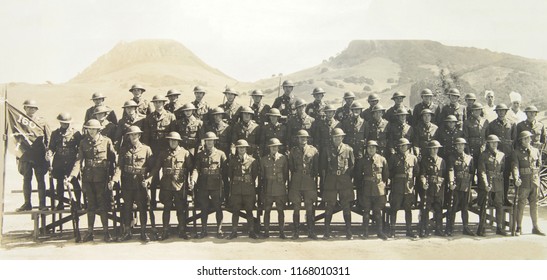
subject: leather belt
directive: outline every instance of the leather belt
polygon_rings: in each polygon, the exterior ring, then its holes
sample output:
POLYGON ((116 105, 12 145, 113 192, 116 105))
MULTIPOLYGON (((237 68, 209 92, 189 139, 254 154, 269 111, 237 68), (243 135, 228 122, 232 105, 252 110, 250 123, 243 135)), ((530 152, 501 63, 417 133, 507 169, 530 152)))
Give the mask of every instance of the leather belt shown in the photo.
POLYGON ((183 168, 163 168, 163 174, 168 175, 173 175, 173 174, 175 175, 179 173, 183 170, 185 169, 183 168))
POLYGON ((106 160, 96 160, 86 159, 85 162, 86 166, 93 167, 107 167, 106 160))
POLYGON ((200 172, 204 175, 219 175, 220 173, 220 172, 219 168, 202 168, 202 172, 200 172))
POLYGON ((242 176, 234 176, 233 179, 235 181, 241 182, 245 182, 250 183, 251 181, 251 175, 244 175, 242 176))
POLYGON ((537 175, 539 172, 539 168, 520 168, 519 171, 520 175, 537 175))
POLYGON ((144 168, 139 168, 131 166, 125 166, 124 169, 125 172, 136 175, 144 175, 146 173, 146 169, 144 168))

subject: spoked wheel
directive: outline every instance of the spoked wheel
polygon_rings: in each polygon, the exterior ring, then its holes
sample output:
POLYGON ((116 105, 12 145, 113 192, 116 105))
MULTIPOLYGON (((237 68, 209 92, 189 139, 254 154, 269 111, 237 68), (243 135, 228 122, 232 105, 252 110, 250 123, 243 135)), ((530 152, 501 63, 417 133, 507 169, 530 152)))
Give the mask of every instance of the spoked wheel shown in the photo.
POLYGON ((546 151, 542 151, 542 160, 543 164, 540 170, 540 175, 539 173, 540 179, 540 184, 538 192, 538 201, 541 205, 547 203, 547 164, 546 159, 547 161, 547 153, 546 151))

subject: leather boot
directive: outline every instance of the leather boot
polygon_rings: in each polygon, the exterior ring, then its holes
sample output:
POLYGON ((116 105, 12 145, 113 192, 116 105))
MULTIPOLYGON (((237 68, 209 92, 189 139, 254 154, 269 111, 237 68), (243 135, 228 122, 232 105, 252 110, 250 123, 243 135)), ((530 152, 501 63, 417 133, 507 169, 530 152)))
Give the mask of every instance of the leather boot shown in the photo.
POLYGON ((308 238, 315 240, 317 240, 317 236, 315 232, 315 223, 313 215, 309 215, 308 217, 307 215, 307 221, 306 221, 308 228, 308 238))
POLYGON ((145 228, 141 228, 140 239, 141 241, 145 242, 149 242, 150 240, 150 238, 146 232, 146 229, 145 228))
POLYGON ((378 238, 382 239, 383 240, 387 240, 388 238, 388 237, 383 231, 383 223, 382 219, 380 215, 377 215, 376 219, 377 229, 377 234, 378 238))

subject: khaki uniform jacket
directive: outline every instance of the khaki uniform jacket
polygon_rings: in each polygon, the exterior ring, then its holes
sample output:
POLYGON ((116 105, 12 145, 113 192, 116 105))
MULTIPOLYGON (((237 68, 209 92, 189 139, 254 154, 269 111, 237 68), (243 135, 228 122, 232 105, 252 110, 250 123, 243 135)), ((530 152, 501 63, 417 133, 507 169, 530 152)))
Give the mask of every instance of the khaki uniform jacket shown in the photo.
POLYGON ((173 122, 168 129, 170 131, 179 133, 182 139, 181 146, 192 153, 200 147, 201 143, 201 136, 204 132, 203 131, 203 122, 192 115, 188 118, 184 117, 173 122))
POLYGON ((516 135, 520 134, 520 132, 524 131, 528 131, 532 133, 531 139, 532 141, 531 145, 535 147, 535 148, 540 149, 542 145, 546 143, 547 132, 546 131, 545 126, 541 122, 536 120, 533 122, 526 120, 517 124, 516 129, 516 135))
POLYGON ((227 158, 224 152, 214 147, 210 152, 205 149, 197 153, 195 161, 195 169, 199 175, 196 184, 197 191, 206 190, 224 190, 224 179, 226 175, 227 167, 227 158))
POLYGON ((497 136, 501 141, 498 146, 498 149, 502 151, 506 156, 511 156, 513 149, 513 144, 517 137, 516 128, 516 124, 512 123, 507 119, 502 120, 496 119, 489 123, 486 133, 487 136, 493 134, 497 136))
POLYGON ((270 120, 266 114, 270 111, 270 106, 266 104, 262 103, 254 103, 250 106, 254 113, 253 120, 259 125, 261 126, 270 120))
POLYGON ((314 178, 319 175, 319 154, 317 149, 311 145, 306 144, 303 148, 299 146, 291 148, 288 158, 288 166, 291 173, 290 189, 298 191, 316 191, 317 187, 314 178))
POLYGON ((441 129, 445 127, 445 122, 443 121, 447 118, 446 117, 450 115, 454 115, 458 120, 457 124, 456 122, 456 127, 460 129, 462 128, 463 122, 465 120, 464 107, 462 106, 458 103, 454 104, 456 105, 450 104, 446 105, 441 108, 440 113, 435 115, 436 119, 436 122, 441 129))
POLYGON ((65 132, 61 131, 61 129, 57 129, 52 132, 48 150, 53 153, 52 168, 52 176, 57 179, 62 179, 70 173, 72 167, 73 167, 77 157, 79 145, 83 137, 81 133, 72 127, 69 127, 65 132))
POLYGON ((275 99, 272 108, 276 108, 279 109, 282 116, 289 116, 291 113, 291 103, 293 102, 294 96, 293 94, 287 95, 283 94, 275 99))
POLYGON ((373 120, 365 123, 364 132, 364 137, 365 142, 372 140, 377 141, 379 148, 384 149, 387 145, 387 132, 386 128, 387 128, 388 121, 383 118, 378 121, 373 120))
POLYGON ((472 176, 474 169, 474 162, 473 157, 465 153, 461 154, 456 154, 449 157, 448 162, 449 182, 454 182, 456 186, 455 190, 467 192, 471 190, 472 176))
POLYGON ((422 121, 418 123, 413 127, 413 138, 411 142, 413 146, 419 148, 420 150, 425 148, 427 147, 427 143, 434 139, 438 129, 437 125, 433 123, 426 124, 422 121))
POLYGON ((259 174, 259 162, 253 157, 247 154, 245 154, 242 160, 239 155, 235 155, 229 159, 228 172, 228 177, 230 184, 230 195, 256 195, 256 180, 259 174))
POLYGON ((377 153, 371 156, 366 152, 365 155, 357 162, 355 170, 355 181, 358 188, 362 190, 361 195, 368 196, 378 196, 387 195, 385 190, 389 177, 389 167, 385 158, 377 153))
POLYGON ((216 124, 213 122, 209 123, 204 130, 205 134, 207 132, 214 132, 219 139, 217 141, 216 139, 216 144, 215 146, 226 154, 229 154, 230 150, 231 138, 231 128, 228 124, 223 121, 219 122, 221 123, 216 124))
POLYGON ((398 122, 398 118, 395 114, 396 112, 399 108, 403 108, 408 114, 407 119, 407 123, 411 125, 413 125, 413 123, 412 110, 404 105, 400 105, 398 106, 394 105, 386 110, 385 115, 384 113, 383 118, 387 120, 389 122, 394 123, 398 122))
POLYGON ((260 139, 259 144, 260 142, 262 154, 266 154, 270 152, 269 151, 267 144, 270 138, 276 138, 280 140, 282 144, 280 147, 279 152, 285 154, 288 150, 288 144, 289 146, 287 135, 287 128, 285 124, 279 122, 275 124, 267 123, 262 127, 260 135, 260 139))
POLYGON ((420 163, 420 179, 423 185, 428 184, 429 186, 427 192, 428 195, 439 196, 443 196, 443 186, 446 176, 446 165, 445 161, 442 157, 438 156, 433 157, 428 155, 428 156, 423 157, 420 163))
POLYGON ((241 121, 237 122, 238 123, 233 124, 231 131, 231 143, 234 144, 239 140, 242 139, 246 140, 250 146, 248 150, 248 154, 254 155, 258 152, 260 131, 258 124, 252 120, 245 124, 241 121))
POLYGON ((123 151, 118 157, 118 166, 117 166, 113 181, 119 181, 121 177, 122 190, 135 190, 142 187, 142 183, 148 176, 154 164, 154 160, 151 148, 148 146, 139 142, 135 147, 129 145, 127 150, 123 151))
POLYGON ((210 110, 211 109, 207 102, 203 101, 203 100, 198 103, 195 99, 192 103, 196 108, 196 110, 194 110, 194 116, 198 119, 203 121, 204 123, 205 124, 209 122, 210 121, 208 117, 210 116, 208 114, 210 110))
POLYGON ((473 156, 479 156, 483 149, 484 151, 484 146, 486 138, 486 131, 489 124, 487 120, 482 117, 478 119, 473 116, 465 120, 463 126, 463 130, 464 138, 467 140, 468 144, 467 146, 469 151, 469 154, 473 156))
POLYGON ((170 125, 177 120, 176 119, 175 115, 167 111, 164 110, 160 113, 156 111, 145 117, 143 134, 142 138, 142 142, 150 147, 154 151, 157 153, 161 150, 168 148, 168 141, 164 138, 170 131, 170 125))
POLYGON ((403 154, 399 152, 391 156, 388 162, 390 179, 391 179, 391 192, 398 195, 407 194, 413 194, 414 192, 415 178, 419 177, 419 165, 417 157, 407 151, 407 152, 403 154))
POLYGON ((241 105, 234 101, 235 102, 231 103, 226 102, 217 106, 224 110, 225 114, 224 113, 225 118, 225 122, 229 125, 231 125, 237 122, 239 118, 239 113, 241 106, 241 105))
MULTIPOLYGON (((115 124, 119 123, 116 115, 114 111, 109 107, 105 105, 110 111, 107 116, 106 119, 112 123, 115 124)), ((85 115, 84 119, 84 123, 91 119, 93 119, 93 113, 96 107, 97 106, 91 106, 91 107, 87 109, 85 115)))
POLYGON ((436 134, 433 138, 439 141, 442 146, 439 150, 439 156, 444 157, 442 158, 448 159, 451 155, 455 155, 457 153, 455 147, 454 143, 456 138, 464 137, 462 130, 457 128, 457 127, 450 131, 446 126, 444 128, 436 130, 436 134))
POLYGON ((157 159, 153 168, 151 174, 158 174, 159 170, 162 170, 162 175, 160 182, 160 187, 162 190, 179 191, 183 188, 188 186, 188 179, 190 174, 192 180, 197 179, 197 173, 193 168, 194 164, 191 156, 188 150, 187 150, 182 147, 178 146, 174 149, 169 148, 168 150, 162 152, 157 159))
POLYGON ((314 101, 314 102, 307 104, 305 110, 306 114, 310 115, 313 118, 317 120, 323 119, 325 114, 323 110, 327 104, 323 101, 319 102, 314 101))
POLYGON ((82 139, 79 145, 76 160, 70 174, 73 177, 77 177, 81 170, 82 173, 82 182, 108 182, 111 175, 112 175, 116 161, 116 154, 112 143, 110 139, 101 135, 95 140, 88 135, 82 139))
POLYGON ((407 123, 400 123, 398 119, 394 122, 389 122, 386 128, 387 143, 386 144, 387 149, 394 153, 397 146, 397 142, 402 138, 406 138, 407 140, 412 141, 413 139, 413 128, 407 123))
POLYGON ((144 130, 144 121, 146 116, 138 113, 137 112, 134 118, 132 118, 129 116, 123 116, 120 120, 117 126, 114 138, 115 149, 119 152, 122 147, 126 147, 130 142, 129 138, 125 134, 130 126, 136 126, 143 130, 144 130))
POLYGON ((337 147, 333 147, 327 155, 327 160, 326 165, 320 168, 326 172, 325 186, 325 190, 334 190, 353 189, 352 179, 355 163, 355 157, 352 148, 346 144, 342 143, 337 147))
POLYGON ((302 129, 308 131, 311 137, 308 139, 308 143, 314 143, 314 141, 311 129, 315 119, 305 113, 301 116, 295 115, 288 118, 287 124, 288 138, 291 144, 289 144, 291 148, 298 145, 296 136, 297 132, 302 129))
POLYGON ((49 145, 51 134, 51 130, 44 118, 37 116, 31 119, 35 123, 44 130, 33 130, 39 133, 30 148, 23 153, 20 158, 20 161, 26 161, 33 162, 37 165, 43 165, 45 169, 47 167, 47 163, 45 159, 46 147, 50 146, 49 145))
POLYGON ((506 159, 505 154, 498 150, 492 152, 487 149, 481 153, 478 163, 478 172, 479 180, 481 189, 486 190, 488 184, 492 192, 504 192, 504 178, 503 173, 505 169, 506 159))
POLYGON ((339 121, 341 122, 348 118, 352 116, 351 110, 350 106, 352 105, 346 103, 341 107, 337 108, 336 112, 335 110, 335 114, 334 118, 339 121))
POLYGON ((262 188, 266 188, 263 191, 266 196, 285 196, 287 193, 287 183, 289 178, 289 174, 288 161, 286 156, 276 152, 275 156, 270 154, 266 155, 260 159, 260 180, 262 188))
POLYGON ((431 122, 435 124, 437 124, 437 119, 434 117, 440 114, 440 110, 441 108, 438 104, 434 103, 426 104, 423 102, 419 102, 421 103, 416 104, 413 110, 413 120, 412 124, 415 126, 419 124, 419 123, 423 123, 421 112, 425 109, 430 109, 434 114, 432 117, 431 122))
POLYGON ((520 146, 513 151, 512 160, 512 168, 513 178, 520 178, 522 181, 522 185, 519 187, 530 188, 535 187, 539 187, 540 182, 539 175, 540 168, 542 167, 542 162, 541 155, 538 149, 531 146, 527 149, 520 146))
POLYGON ((353 150, 356 155, 363 152, 361 152, 363 146, 364 138, 365 120, 358 116, 353 116, 348 118, 342 122, 341 127, 346 134, 344 138, 344 143, 345 143, 351 146, 353 150))

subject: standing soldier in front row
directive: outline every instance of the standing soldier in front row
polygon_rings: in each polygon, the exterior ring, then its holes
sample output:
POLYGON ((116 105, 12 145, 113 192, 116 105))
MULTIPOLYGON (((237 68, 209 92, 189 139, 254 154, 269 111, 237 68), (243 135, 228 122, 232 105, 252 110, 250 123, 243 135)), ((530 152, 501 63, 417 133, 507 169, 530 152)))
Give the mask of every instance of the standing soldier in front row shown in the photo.
POLYGON ((415 180, 419 175, 419 165, 417 157, 410 152, 411 143, 405 138, 400 138, 397 144, 397 153, 391 156, 390 160, 388 161, 390 180, 391 181, 390 202, 391 211, 390 216, 390 232, 389 237, 393 237, 396 221, 397 214, 398 210, 403 209, 405 212, 406 232, 406 236, 414 238, 417 236, 412 231, 412 207, 416 199, 414 190, 415 186, 415 180))
POLYGON ((355 94, 352 92, 345 92, 343 96, 344 102, 343 106, 338 108, 335 113, 335 114, 334 118, 339 121, 341 122, 350 117, 351 115, 351 106, 353 103, 355 98, 355 94))
POLYGON ((285 225, 284 210, 287 199, 287 184, 289 177, 289 170, 287 157, 279 152, 279 148, 283 144, 276 138, 271 138, 268 142, 270 153, 260 159, 260 177, 259 179, 261 190, 264 207, 264 237, 269 238, 270 220, 270 216, 273 204, 275 202, 277 208, 279 228, 280 228, 279 236, 282 240, 286 238, 284 231, 285 225))
POLYGON ((253 90, 251 94, 251 97, 253 101, 252 105, 250 106, 251 108, 254 112, 254 116, 253 120, 260 126, 263 126, 267 120, 267 114, 270 110, 270 106, 266 104, 265 105, 262 101, 264 95, 262 91, 260 90, 253 90))
POLYGON ((84 126, 87 131, 87 136, 80 143, 77 157, 71 172, 65 181, 65 185, 74 180, 82 170, 82 188, 87 200, 87 208, 88 232, 82 241, 84 242, 93 241, 94 237, 93 231, 96 212, 100 215, 103 228, 105 242, 109 242, 113 241, 108 231, 108 219, 106 210, 109 202, 106 199, 106 192, 110 192, 113 188, 113 184, 110 179, 111 173, 109 166, 116 162, 114 148, 110 139, 101 135, 99 132, 101 128, 99 121, 91 119, 84 126))
POLYGON ((321 168, 326 170, 325 187, 323 198, 326 202, 325 221, 325 231, 324 238, 328 240, 331 236, 330 225, 335 205, 338 201, 342 208, 346 229, 346 239, 352 239, 351 224, 351 203, 354 199, 354 195, 352 179, 353 171, 355 163, 355 158, 352 148, 348 145, 342 142, 345 134, 341 128, 335 128, 332 133, 332 137, 333 147, 327 157, 326 166, 321 168))
POLYGON ((524 111, 526 115, 527 119, 521 122, 516 125, 516 133, 518 134, 523 131, 528 131, 532 133, 531 140, 531 145, 542 152, 544 148, 545 142, 546 144, 547 133, 546 129, 543 123, 537 120, 536 119, 538 113, 538 109, 532 105, 526 107, 524 111))
POLYGON ((387 128, 388 121, 385 119, 383 117, 385 110, 381 105, 375 105, 372 109, 372 115, 373 119, 369 122, 365 122, 364 133, 364 140, 368 142, 368 141, 372 140, 376 141, 378 145, 377 150, 378 154, 385 155, 385 153, 387 142, 386 128, 387 128))
POLYGON ((187 103, 182 106, 178 111, 181 112, 181 115, 176 121, 172 122, 168 130, 179 133, 182 139, 181 146, 191 153, 193 157, 199 148, 201 144, 200 139, 202 132, 202 128, 203 122, 195 117, 193 113, 196 109, 192 103, 187 103))
POLYGON ((195 98, 195 100, 191 102, 196 108, 194 112, 194 116, 199 119, 203 121, 204 125, 208 124, 208 123, 213 120, 210 119, 208 114, 211 108, 209 106, 206 101, 203 100, 203 98, 206 93, 206 91, 200 86, 195 86, 193 90, 195 98))
MULTIPOLYGON (((209 112, 210 117, 210 121, 204 124, 204 131, 209 132, 214 132, 218 139, 216 142, 216 148, 224 152, 226 156, 230 156, 231 134, 231 128, 223 119, 224 114, 224 110, 220 107, 216 107, 209 112)), ((229 193, 225 193, 226 196, 229 193)))
POLYGON ((438 151, 442 146, 438 141, 432 139, 429 143, 420 164, 420 179, 425 192, 425 213, 422 212, 420 224, 420 237, 425 237, 429 236, 429 213, 433 208, 435 222, 436 224, 435 235, 443 236, 442 229, 442 212, 444 193, 444 180, 446 173, 446 165, 445 160, 437 155, 438 151))
POLYGON ((538 191, 540 184, 539 172, 542 165, 541 155, 538 149, 531 145, 531 138, 533 134, 528 131, 519 132, 517 146, 513 152, 512 159, 512 174, 515 181, 516 190, 518 193, 518 199, 517 204, 518 210, 516 214, 517 227, 516 230, 517 235, 522 235, 522 222, 524 210, 527 201, 530 205, 530 214, 533 226, 532 233, 543 236, 546 235, 538 228, 538 191))
POLYGON ((229 239, 233 239, 238 236, 237 231, 239 220, 239 212, 245 209, 249 232, 249 237, 255 239, 257 238, 254 228, 254 224, 253 209, 255 205, 256 197, 256 180, 259 174, 259 163, 255 158, 247 154, 247 150, 250 146, 246 140, 241 139, 235 142, 237 154, 229 159, 228 171, 228 175, 230 194, 229 202, 232 210, 232 231, 228 238, 229 239))
POLYGON ((278 96, 274 101, 272 108, 275 108, 279 110, 282 116, 287 117, 290 115, 291 111, 291 105, 293 101, 294 97, 295 96, 291 94, 294 88, 294 84, 293 82, 289 80, 285 80, 282 85, 283 90, 283 94, 282 96, 278 96))
POLYGON ((207 230, 207 223, 210 207, 216 212, 216 238, 223 238, 223 233, 221 228, 223 217, 221 206, 224 197, 223 193, 225 190, 224 186, 225 182, 227 157, 223 151, 216 148, 215 143, 219 138, 212 132, 207 132, 204 136, 204 149, 197 153, 195 161, 195 169, 199 175, 195 186, 197 194, 197 200, 201 209, 201 220, 202 228, 200 238, 204 238, 208 235, 207 230))
POLYGON ((294 230, 292 239, 299 239, 300 213, 300 209, 302 200, 304 201, 304 205, 306 212, 306 222, 308 229, 308 237, 312 239, 318 239, 315 230, 315 223, 314 204, 317 200, 317 185, 315 179, 318 175, 319 171, 319 154, 317 149, 313 146, 308 144, 309 133, 305 130, 299 130, 296 135, 298 141, 298 145, 291 148, 288 158, 288 164, 291 174, 291 178, 289 186, 289 200, 293 205, 293 218, 294 230))
MULTIPOLYGON (((161 236, 161 240, 169 239, 170 215, 173 205, 175 206, 176 214, 178 222, 178 233, 180 238, 188 239, 186 232, 186 220, 188 204, 187 197, 187 191, 193 188, 192 182, 195 182, 197 174, 193 168, 193 162, 191 154, 184 147, 178 146, 182 139, 177 132, 171 132, 164 138, 168 140, 169 148, 161 153, 155 161, 151 174, 159 175, 160 168, 162 171, 162 176, 160 182, 160 190, 159 199, 164 206, 162 218, 163 226, 163 231, 161 236)), ((153 178, 149 178, 146 183, 150 184, 153 178)))
POLYGON ((279 110, 275 108, 271 108, 267 114, 268 120, 262 128, 260 133, 259 140, 261 155, 265 155, 269 153, 269 149, 267 145, 267 141, 272 138, 278 138, 282 144, 279 148, 279 152, 283 154, 287 154, 288 150, 288 146, 287 129, 286 125, 280 122, 281 114, 279 110))
POLYGON ((383 231, 383 222, 381 212, 385 207, 386 201, 386 187, 389 177, 389 168, 386 159, 382 156, 376 153, 378 145, 376 141, 371 140, 366 143, 366 154, 357 162, 355 170, 355 184, 360 190, 361 196, 359 200, 363 209, 363 226, 364 232, 361 238, 368 239, 368 229, 371 209, 373 212, 373 217, 377 227, 377 236, 385 241, 388 238, 383 231))
POLYGON ((326 103, 322 100, 325 94, 325 92, 322 88, 318 87, 314 88, 312 92, 312 96, 314 97, 314 101, 306 106, 305 112, 313 118, 317 120, 321 119, 324 117, 324 113, 323 109, 325 108, 326 104, 326 103))
MULTIPOLYGON (((503 208, 504 198, 503 194, 504 188, 504 178, 505 164, 509 164, 504 153, 498 150, 498 146, 500 139, 495 135, 489 135, 486 140, 487 146, 485 150, 481 154, 478 163, 479 191, 479 196, 482 198, 478 200, 481 207, 486 207, 486 201, 481 201, 481 199, 488 199, 491 192, 494 193, 494 205, 496 209, 496 221, 497 227, 496 234, 504 236, 506 235, 503 224, 504 216, 503 208)), ((480 217, 480 223, 476 234, 480 236, 485 236, 484 230, 486 218, 484 217, 480 217)), ((484 208, 480 210, 481 215, 486 215, 486 211, 484 208)))

